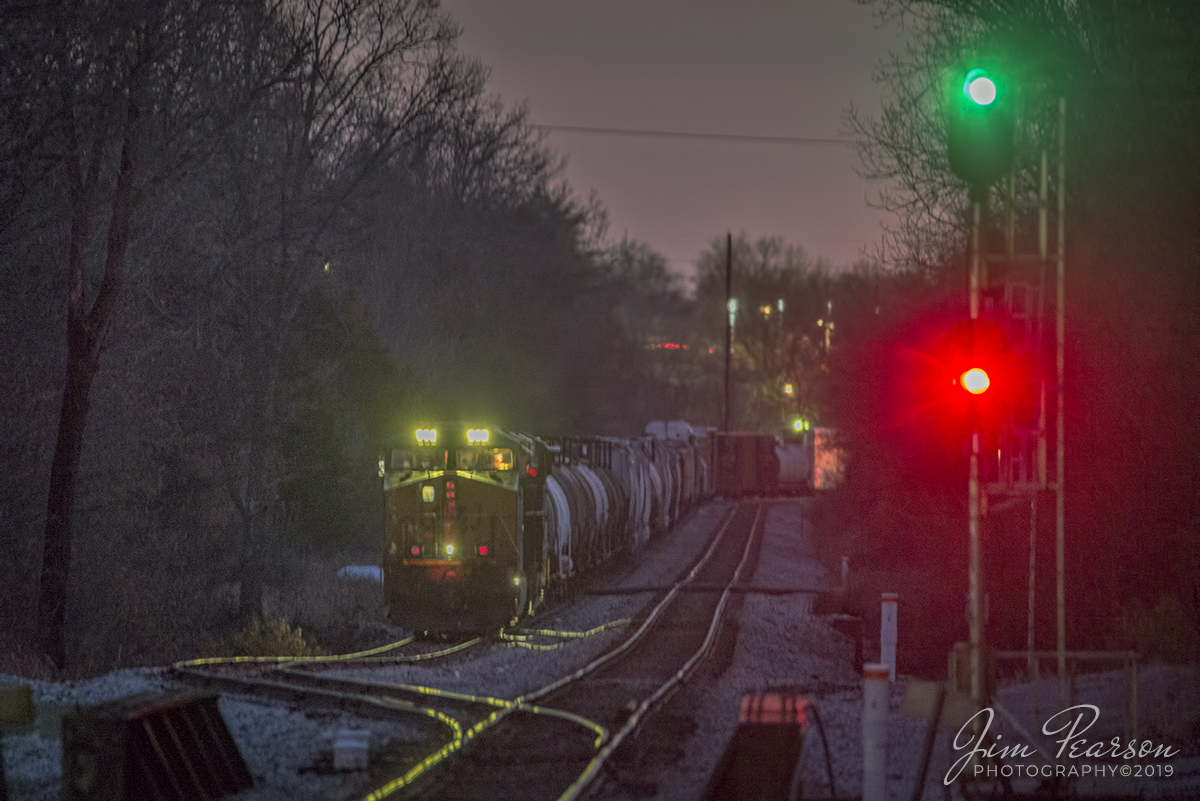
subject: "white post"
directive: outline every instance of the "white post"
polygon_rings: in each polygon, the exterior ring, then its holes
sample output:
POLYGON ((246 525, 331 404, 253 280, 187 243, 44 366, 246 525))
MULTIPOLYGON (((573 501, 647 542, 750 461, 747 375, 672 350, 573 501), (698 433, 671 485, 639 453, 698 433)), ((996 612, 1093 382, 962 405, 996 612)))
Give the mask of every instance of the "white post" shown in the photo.
POLYGON ((863 774, 862 801, 886 801, 887 741, 887 725, 890 689, 887 666, 878 663, 863 665, 863 774))
POLYGON ((889 680, 894 682, 896 678, 896 654, 898 638, 897 618, 898 614, 898 594, 886 592, 881 594, 881 662, 887 667, 889 680))

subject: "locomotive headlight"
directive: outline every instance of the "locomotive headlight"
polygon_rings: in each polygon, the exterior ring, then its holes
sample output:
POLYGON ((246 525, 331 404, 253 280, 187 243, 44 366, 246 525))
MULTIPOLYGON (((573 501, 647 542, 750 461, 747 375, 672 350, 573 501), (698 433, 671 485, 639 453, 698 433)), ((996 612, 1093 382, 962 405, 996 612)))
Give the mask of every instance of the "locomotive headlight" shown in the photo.
POLYGON ((435 444, 437 440, 437 430, 429 428, 431 429, 417 429, 415 432, 415 436, 418 442, 429 444, 435 444))
POLYGON ((466 431, 468 443, 487 443, 489 439, 489 431, 486 429, 469 429, 466 431))

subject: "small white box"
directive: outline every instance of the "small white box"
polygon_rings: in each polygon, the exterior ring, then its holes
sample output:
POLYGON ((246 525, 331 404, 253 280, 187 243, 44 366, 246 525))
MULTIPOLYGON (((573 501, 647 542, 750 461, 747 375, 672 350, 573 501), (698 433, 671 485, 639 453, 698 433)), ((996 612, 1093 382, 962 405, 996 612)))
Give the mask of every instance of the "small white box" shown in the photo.
POLYGON ((342 771, 365 770, 370 766, 368 759, 370 730, 341 729, 335 737, 333 747, 333 766, 335 770, 342 771))

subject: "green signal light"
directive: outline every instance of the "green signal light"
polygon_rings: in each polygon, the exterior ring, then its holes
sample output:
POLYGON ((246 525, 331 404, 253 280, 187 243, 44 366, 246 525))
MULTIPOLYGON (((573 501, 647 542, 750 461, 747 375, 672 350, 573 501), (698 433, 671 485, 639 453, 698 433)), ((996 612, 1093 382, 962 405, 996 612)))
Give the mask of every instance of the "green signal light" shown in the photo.
POLYGON ((964 93, 974 103, 981 106, 991 105, 997 98, 997 88, 995 83, 985 70, 975 69, 967 73, 963 88, 964 93))

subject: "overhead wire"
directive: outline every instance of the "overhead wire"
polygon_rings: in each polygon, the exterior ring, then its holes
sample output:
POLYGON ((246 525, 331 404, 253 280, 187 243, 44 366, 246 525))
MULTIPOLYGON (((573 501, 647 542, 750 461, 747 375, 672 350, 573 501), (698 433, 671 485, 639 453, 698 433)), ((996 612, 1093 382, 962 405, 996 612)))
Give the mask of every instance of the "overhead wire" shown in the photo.
POLYGON ((531 123, 532 127, 543 130, 576 133, 607 135, 726 141, 738 141, 784 144, 827 145, 850 146, 859 144, 858 140, 853 139, 822 137, 776 136, 763 135, 666 130, 599 126, 585 126, 531 123))

